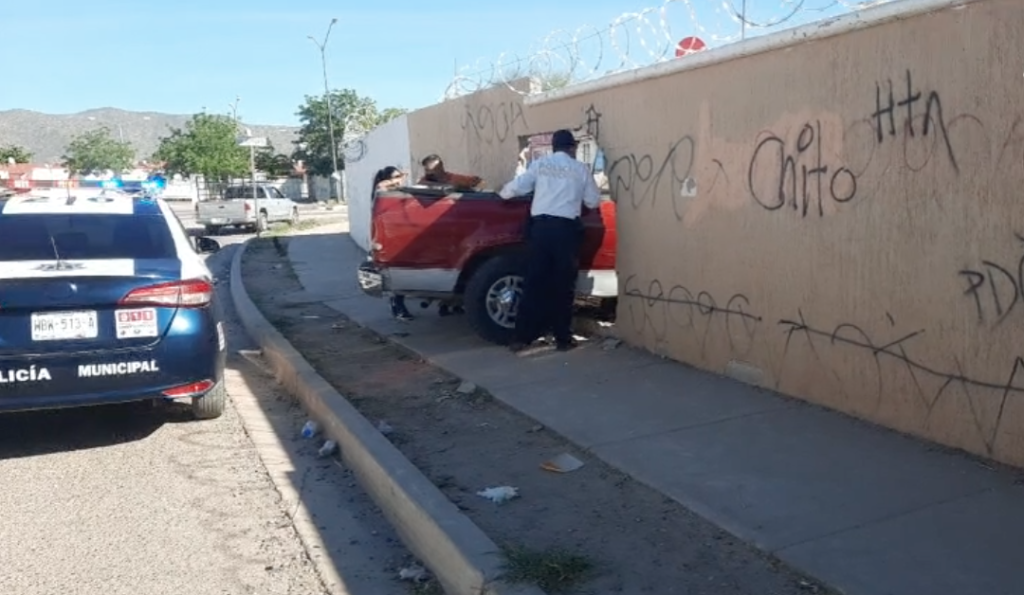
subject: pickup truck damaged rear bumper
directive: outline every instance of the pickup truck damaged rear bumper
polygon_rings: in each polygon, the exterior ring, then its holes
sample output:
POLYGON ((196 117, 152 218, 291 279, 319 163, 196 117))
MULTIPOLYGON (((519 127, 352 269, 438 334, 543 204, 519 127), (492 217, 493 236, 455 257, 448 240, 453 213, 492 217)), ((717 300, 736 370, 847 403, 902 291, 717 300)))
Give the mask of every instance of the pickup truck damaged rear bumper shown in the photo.
POLYGON ((358 269, 358 279, 361 290, 368 295, 377 298, 383 297, 385 291, 384 284, 384 276, 379 268, 373 262, 368 261, 361 263, 358 269))

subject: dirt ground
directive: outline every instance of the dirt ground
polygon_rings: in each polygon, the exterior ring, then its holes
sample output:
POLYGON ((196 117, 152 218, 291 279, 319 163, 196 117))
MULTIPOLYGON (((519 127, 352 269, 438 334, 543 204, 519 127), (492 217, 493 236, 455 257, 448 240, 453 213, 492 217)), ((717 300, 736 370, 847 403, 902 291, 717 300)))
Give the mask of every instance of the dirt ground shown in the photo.
POLYGON ((602 463, 527 417, 504 406, 479 388, 468 395, 459 393, 460 380, 319 303, 284 303, 280 297, 302 290, 285 257, 287 238, 259 241, 249 246, 242 267, 248 291, 265 315, 333 386, 376 425, 383 420, 392 430, 387 436, 427 477, 498 544, 536 555, 514 557, 509 571, 548 582, 548 591, 580 594, 797 595, 828 592, 825 588, 700 518, 672 500, 602 463), (575 472, 560 474, 540 469, 541 463, 567 451, 586 464, 575 472), (520 497, 498 505, 477 495, 484 488, 506 485, 518 487, 520 497))

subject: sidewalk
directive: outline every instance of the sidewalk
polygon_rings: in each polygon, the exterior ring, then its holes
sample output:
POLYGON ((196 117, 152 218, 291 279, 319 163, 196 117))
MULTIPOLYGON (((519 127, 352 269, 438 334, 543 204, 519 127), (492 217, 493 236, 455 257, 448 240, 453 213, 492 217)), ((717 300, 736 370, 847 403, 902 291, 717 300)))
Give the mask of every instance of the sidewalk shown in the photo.
POLYGON ((461 317, 439 318, 435 308, 421 311, 414 302, 408 303, 417 320, 404 324, 389 318, 386 302, 363 295, 356 284, 355 269, 364 256, 346 234, 295 236, 288 252, 299 279, 309 293, 355 321, 395 340, 449 371, 488 390, 494 396, 720 526, 849 595, 1014 595, 1024 592, 1024 488, 1018 474, 990 469, 972 459, 812 406, 622 346, 608 352, 591 343, 566 354, 554 352, 523 359, 477 338, 461 317))

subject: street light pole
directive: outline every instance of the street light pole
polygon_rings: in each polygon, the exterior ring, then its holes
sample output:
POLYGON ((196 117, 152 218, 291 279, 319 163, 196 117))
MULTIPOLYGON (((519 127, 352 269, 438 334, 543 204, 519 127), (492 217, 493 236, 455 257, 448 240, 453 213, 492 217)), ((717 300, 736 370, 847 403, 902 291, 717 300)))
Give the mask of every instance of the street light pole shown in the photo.
POLYGON ((327 45, 332 28, 337 22, 337 18, 333 18, 328 27, 323 42, 319 42, 311 35, 307 37, 320 49, 321 56, 327 113, 331 146, 332 166, 333 172, 331 177, 332 181, 336 188, 336 194, 341 202, 345 202, 338 168, 337 145, 335 138, 335 134, 333 118, 333 113, 328 80, 325 49, 327 45))
POLYGON ((232 112, 232 117, 236 125, 236 131, 238 126, 237 107, 240 102, 240 96, 236 96, 235 102, 228 104, 232 112))

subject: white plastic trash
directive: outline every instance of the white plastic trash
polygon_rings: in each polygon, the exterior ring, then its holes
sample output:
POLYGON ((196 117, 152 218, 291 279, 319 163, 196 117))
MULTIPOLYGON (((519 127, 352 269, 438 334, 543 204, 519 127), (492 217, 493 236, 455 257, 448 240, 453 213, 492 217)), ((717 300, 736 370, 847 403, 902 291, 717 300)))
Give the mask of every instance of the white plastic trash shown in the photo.
POLYGON ((301 436, 304 438, 309 439, 315 436, 319 433, 319 428, 315 421, 310 420, 306 422, 301 431, 301 436))
POLYGON ((320 457, 327 457, 333 455, 337 448, 337 443, 331 440, 327 440, 321 447, 318 452, 320 457))
POLYGON ((501 503, 518 497, 519 495, 517 488, 509 486, 502 486, 496 487, 487 488, 478 492, 477 495, 490 500, 495 503, 501 503))
POLYGON ((400 569, 399 574, 399 579, 418 583, 428 580, 429 575, 426 569, 416 563, 408 567, 400 569))

